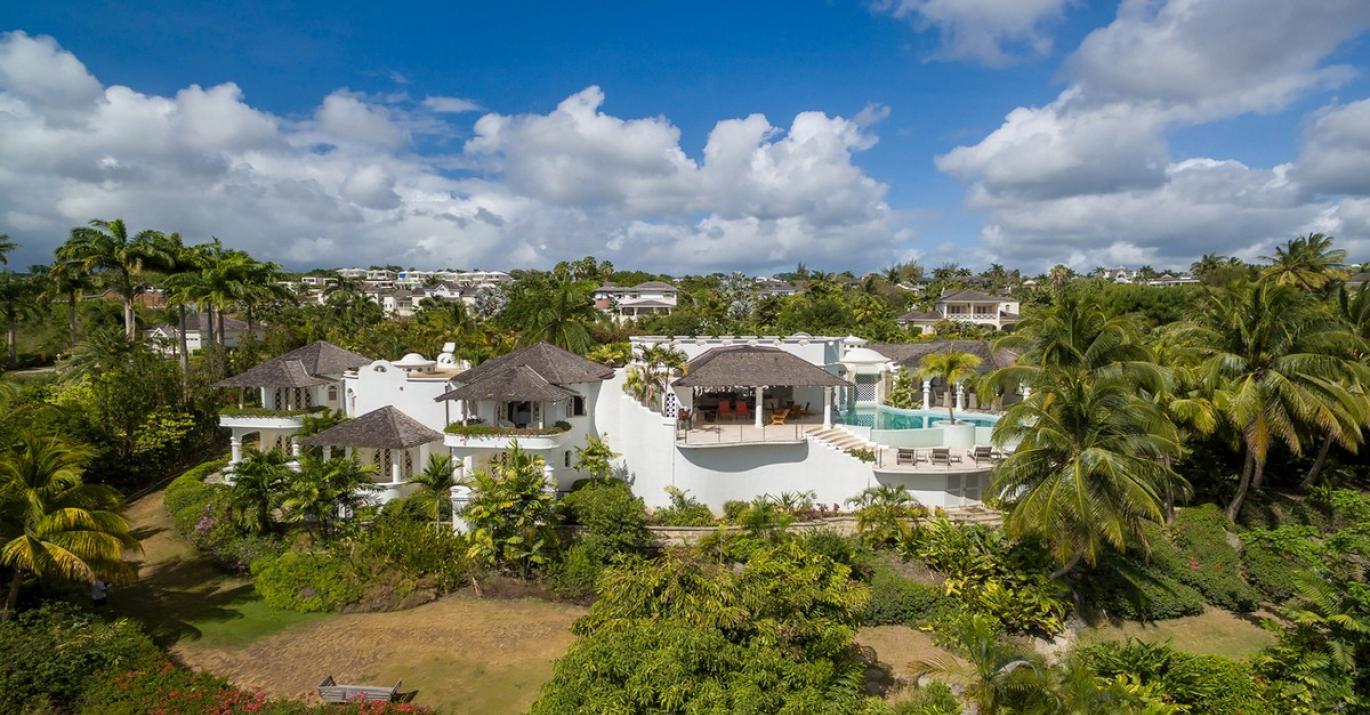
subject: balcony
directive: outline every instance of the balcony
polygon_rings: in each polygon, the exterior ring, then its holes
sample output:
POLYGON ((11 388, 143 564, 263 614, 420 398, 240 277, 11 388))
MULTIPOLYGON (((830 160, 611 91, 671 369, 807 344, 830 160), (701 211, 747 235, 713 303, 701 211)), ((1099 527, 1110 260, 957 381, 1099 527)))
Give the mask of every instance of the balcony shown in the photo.
POLYGON ((571 425, 565 422, 559 422, 551 427, 543 428, 523 428, 481 424, 466 425, 454 422, 445 429, 444 446, 456 449, 494 450, 505 450, 511 448, 515 442, 524 450, 538 451, 562 448, 567 443, 571 425))
POLYGON ((785 424, 768 424, 760 426, 751 423, 742 424, 705 423, 687 428, 677 427, 675 444, 680 448, 709 448, 798 444, 806 442, 805 424, 822 424, 821 418, 809 418, 805 420, 790 421, 785 424))
POLYGON ((234 407, 220 409, 219 422, 220 427, 252 429, 283 430, 299 429, 302 425, 305 416, 327 411, 327 406, 316 406, 308 408, 289 410, 282 410, 259 407, 234 407))

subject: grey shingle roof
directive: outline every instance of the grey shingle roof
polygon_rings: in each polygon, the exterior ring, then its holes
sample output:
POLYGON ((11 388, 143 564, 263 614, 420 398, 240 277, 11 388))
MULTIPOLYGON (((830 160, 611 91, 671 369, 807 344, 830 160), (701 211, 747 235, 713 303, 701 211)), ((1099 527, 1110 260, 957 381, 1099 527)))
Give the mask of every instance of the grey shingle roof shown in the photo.
POLYGON ((675 291, 678 289, 671 284, 660 281, 646 281, 633 286, 633 289, 640 290, 666 290, 675 291))
POLYGON ((687 363, 684 376, 675 381, 675 385, 685 387, 779 386, 851 386, 849 382, 788 352, 775 347, 739 345, 712 348, 687 363))
POLYGON ((324 341, 318 341, 266 361, 237 375, 217 383, 216 387, 298 387, 325 383, 322 377, 340 375, 344 372, 371 363, 372 359, 324 341))
POLYGON ((312 446, 334 446, 380 449, 405 449, 442 440, 442 434, 426 426, 392 406, 386 406, 339 424, 315 435, 303 438, 301 443, 312 446))
POLYGON ((453 381, 463 384, 469 384, 510 365, 527 365, 552 384, 561 385, 607 380, 613 376, 613 368, 604 365, 574 354, 545 342, 541 342, 486 361, 458 375, 453 381))
POLYGON ((939 321, 943 319, 942 315, 934 311, 926 311, 912 310, 898 317, 895 322, 933 321, 939 321))
POLYGON ((525 365, 508 366, 473 383, 462 385, 446 393, 439 399, 456 400, 533 401, 558 401, 568 399, 575 396, 575 392, 552 384, 531 368, 525 365))

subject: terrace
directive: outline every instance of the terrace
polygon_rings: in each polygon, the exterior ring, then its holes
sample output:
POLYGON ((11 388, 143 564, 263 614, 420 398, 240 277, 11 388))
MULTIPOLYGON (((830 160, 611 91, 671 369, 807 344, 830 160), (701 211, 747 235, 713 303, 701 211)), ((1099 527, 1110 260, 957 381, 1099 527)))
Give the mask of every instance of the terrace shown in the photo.
POLYGON ((807 438, 806 426, 832 426, 833 388, 851 387, 851 383, 786 351, 774 347, 749 345, 712 348, 687 363, 684 375, 673 384, 681 405, 677 412, 676 445, 683 448, 803 443, 807 438))

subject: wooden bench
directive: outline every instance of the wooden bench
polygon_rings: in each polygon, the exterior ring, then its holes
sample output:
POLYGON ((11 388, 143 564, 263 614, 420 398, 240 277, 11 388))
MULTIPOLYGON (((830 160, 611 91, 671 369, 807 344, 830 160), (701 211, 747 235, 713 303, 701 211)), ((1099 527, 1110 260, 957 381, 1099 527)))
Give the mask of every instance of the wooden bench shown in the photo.
POLYGON ((363 701, 374 702, 393 702, 402 681, 398 681, 392 687, 337 684, 331 673, 319 685, 317 689, 319 697, 323 702, 331 704, 345 704, 363 701))

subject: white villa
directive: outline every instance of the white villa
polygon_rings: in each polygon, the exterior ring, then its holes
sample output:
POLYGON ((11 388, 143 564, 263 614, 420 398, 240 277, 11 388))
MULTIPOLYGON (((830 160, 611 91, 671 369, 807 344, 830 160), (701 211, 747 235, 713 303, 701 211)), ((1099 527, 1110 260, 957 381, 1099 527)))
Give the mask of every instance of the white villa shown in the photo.
POLYGON ((608 284, 597 287, 593 294, 594 306, 600 310, 613 313, 618 320, 631 320, 641 317, 658 314, 670 314, 677 306, 678 290, 674 285, 660 281, 647 281, 631 287, 625 287, 608 284))
MULTIPOLYGON (((549 482, 562 492, 587 475, 575 469, 576 449, 594 435, 619 453, 615 473, 653 508, 669 504, 666 486, 680 488, 717 510, 727 501, 783 492, 813 492, 817 503, 839 504, 876 484, 902 484, 924 505, 954 508, 978 505, 997 454, 988 441, 996 414, 979 406, 962 386, 923 385, 923 409, 898 411, 880 404, 900 366, 913 364, 930 350, 964 348, 947 342, 866 346, 857 338, 794 336, 633 337, 635 345, 670 345, 689 358, 682 372, 664 378, 656 395, 643 403, 624 390, 630 373, 646 366, 608 367, 546 344, 536 344, 468 368, 446 352, 433 361, 412 353, 396 361, 375 360, 321 341, 267 361, 219 384, 256 395, 259 406, 223 410, 219 423, 231 430, 232 464, 242 460, 245 440, 298 453, 301 445, 343 451, 377 467, 377 499, 384 501, 409 493, 413 476, 433 453, 449 453, 468 473, 515 444, 542 457, 549 482), (348 420, 305 438, 297 435, 310 413, 325 408, 341 410, 348 420), (946 424, 948 403, 958 422, 946 424)), ((460 504, 469 494, 459 486, 453 500, 460 504)))
POLYGON ((934 334, 936 324, 943 321, 961 322, 987 326, 1000 330, 1013 326, 1019 322, 1020 303, 1017 299, 1006 295, 991 295, 967 289, 944 294, 936 300, 933 311, 913 310, 895 319, 901 326, 921 328, 924 334, 934 334))
MULTIPOLYGON (((143 339, 155 349, 165 355, 173 355, 178 350, 182 333, 184 334, 187 349, 191 354, 200 350, 209 342, 209 313, 188 313, 180 325, 168 324, 155 326, 142 331, 143 339)), ((225 347, 236 347, 243 335, 247 334, 247 322, 226 316, 223 318, 224 342, 225 347)))

